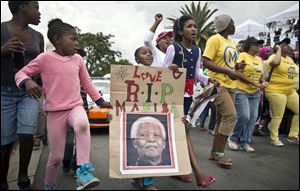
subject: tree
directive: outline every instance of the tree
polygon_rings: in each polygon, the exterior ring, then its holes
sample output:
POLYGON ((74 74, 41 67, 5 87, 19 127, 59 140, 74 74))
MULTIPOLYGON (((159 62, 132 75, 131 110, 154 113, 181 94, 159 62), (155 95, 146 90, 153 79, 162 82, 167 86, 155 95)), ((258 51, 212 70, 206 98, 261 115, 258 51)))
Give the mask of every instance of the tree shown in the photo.
MULTIPOLYGON (((191 3, 190 8, 186 3, 184 7, 181 7, 180 12, 183 15, 188 15, 192 16, 195 20, 197 27, 197 36, 196 45, 200 47, 203 51, 204 50, 207 39, 211 36, 215 34, 213 27, 213 21, 207 23, 210 18, 218 9, 211 10, 208 8, 208 4, 207 1, 202 9, 200 5, 200 0, 196 6, 194 2, 191 3)), ((174 22, 177 18, 167 18, 170 20, 174 22)))
POLYGON ((117 61, 114 63, 112 64, 125 65, 133 65, 129 60, 125 59, 119 59, 121 60, 117 61))
POLYGON ((80 29, 77 28, 78 32, 78 39, 77 39, 79 47, 84 49, 86 51, 87 55, 85 58, 88 71, 91 77, 92 76, 102 76, 108 73, 110 73, 110 65, 116 62, 116 58, 121 56, 121 52, 112 50, 111 49, 113 42, 110 42, 110 38, 115 36, 110 34, 108 35, 104 35, 103 33, 99 32, 95 34, 89 33, 81 33, 80 29))

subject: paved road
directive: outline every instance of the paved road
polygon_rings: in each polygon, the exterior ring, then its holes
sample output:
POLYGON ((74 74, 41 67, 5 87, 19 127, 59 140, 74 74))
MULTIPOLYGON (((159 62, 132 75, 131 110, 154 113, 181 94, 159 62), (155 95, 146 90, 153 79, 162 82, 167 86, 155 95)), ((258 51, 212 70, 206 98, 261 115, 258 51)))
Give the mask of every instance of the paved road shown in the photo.
MULTIPOLYGON (((243 190, 247 189, 264 190, 299 190, 299 146, 287 142, 285 138, 281 138, 285 146, 280 148, 270 145, 268 137, 254 137, 255 145, 256 153, 247 153, 243 151, 230 151, 227 146, 226 152, 233 159, 233 165, 232 169, 223 169, 217 166, 215 162, 208 160, 209 153, 212 141, 212 136, 206 132, 200 132, 196 129, 192 129, 190 133, 194 144, 201 167, 206 174, 216 176, 217 180, 212 186, 206 189, 217 190, 243 190)), ((96 170, 96 176, 100 179, 101 183, 95 190, 128 190, 135 189, 130 185, 130 180, 126 179, 121 180, 108 178, 109 164, 109 151, 108 130, 92 131, 92 148, 91 159, 95 166, 96 170)), ((195 184, 195 179, 191 184, 184 183, 169 177, 156 178, 156 188, 166 190, 194 190, 199 189, 195 184)), ((33 189, 39 190, 43 189, 43 180, 48 152, 48 147, 44 147, 37 169, 35 180, 33 185, 33 189)), ((61 170, 58 177, 58 190, 76 189, 76 184, 73 178, 72 174, 63 174, 61 170)))

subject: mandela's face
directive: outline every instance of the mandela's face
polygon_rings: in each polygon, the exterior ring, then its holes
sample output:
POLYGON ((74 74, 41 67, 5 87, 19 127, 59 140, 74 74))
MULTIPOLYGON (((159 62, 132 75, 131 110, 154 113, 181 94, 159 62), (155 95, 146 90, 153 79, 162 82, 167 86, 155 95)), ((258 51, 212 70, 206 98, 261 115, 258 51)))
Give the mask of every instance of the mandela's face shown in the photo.
POLYGON ((165 139, 163 136, 162 130, 159 124, 158 124, 154 122, 141 123, 137 131, 137 135, 134 141, 134 144, 138 151, 139 155, 140 155, 147 158, 156 158, 161 156, 162 152, 165 147, 165 139))

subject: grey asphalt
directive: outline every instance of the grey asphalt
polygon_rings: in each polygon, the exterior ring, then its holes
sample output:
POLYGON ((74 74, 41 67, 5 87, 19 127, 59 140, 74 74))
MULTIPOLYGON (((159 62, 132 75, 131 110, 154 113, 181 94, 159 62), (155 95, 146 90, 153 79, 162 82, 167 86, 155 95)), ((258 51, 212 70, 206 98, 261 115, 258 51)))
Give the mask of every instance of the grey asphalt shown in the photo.
MULTIPOLYGON (((232 169, 223 169, 217 166, 216 162, 208 160, 208 158, 212 142, 212 136, 206 132, 200 132, 195 128, 190 131, 193 143, 203 172, 208 175, 214 175, 217 180, 214 184, 210 186, 207 190, 299 190, 299 145, 295 145, 287 142, 285 136, 281 136, 281 139, 285 145, 281 147, 270 146, 268 137, 253 137, 254 141, 254 148, 257 150, 253 153, 247 153, 244 151, 230 151, 226 146, 226 154, 231 157, 233 161, 233 165, 232 169)), ((130 179, 109 179, 109 145, 108 130, 101 129, 92 132, 91 160, 96 168, 95 175, 99 178, 101 182, 99 186, 94 188, 94 190, 130 190, 135 189, 130 183, 130 179)), ((33 174, 34 182, 32 186, 33 190, 39 190, 43 189, 43 181, 48 153, 48 147, 44 146, 43 150, 39 151, 41 153, 38 161, 37 152, 33 162, 36 170, 33 174)), ((194 178, 192 183, 183 183, 175 179, 168 177, 155 178, 155 185, 158 189, 165 190, 194 190, 203 189, 196 186, 194 178)), ((60 170, 57 180, 58 190, 72 190, 76 189, 76 184, 73 178, 73 173, 65 174, 60 170)), ((10 185, 15 184, 13 181, 10 185)))

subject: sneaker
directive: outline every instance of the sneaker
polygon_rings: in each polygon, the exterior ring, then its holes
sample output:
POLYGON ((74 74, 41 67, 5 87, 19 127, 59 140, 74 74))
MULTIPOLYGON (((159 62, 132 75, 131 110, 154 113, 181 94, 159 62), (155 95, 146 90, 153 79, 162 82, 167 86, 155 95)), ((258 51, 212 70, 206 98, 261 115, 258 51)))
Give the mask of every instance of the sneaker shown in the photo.
POLYGON ((235 151, 238 150, 238 146, 237 141, 232 141, 229 137, 228 140, 228 145, 230 149, 235 151))
POLYGON ((17 184, 19 188, 19 190, 30 190, 31 188, 30 189, 31 185, 31 182, 29 178, 27 181, 28 182, 23 182, 19 181, 17 184))
POLYGON ((208 133, 212 135, 214 135, 213 130, 209 129, 208 128, 208 133))
POLYGON ((82 164, 80 168, 78 168, 76 172, 77 180, 76 178, 77 184, 77 190, 89 189, 95 187, 99 185, 100 183, 99 179, 93 176, 92 173, 94 170, 94 168, 92 164, 90 163, 84 163, 86 164, 82 164))
POLYGON ((292 143, 299 144, 299 138, 288 137, 287 140, 287 141, 292 143))
POLYGON ((280 147, 284 146, 284 144, 279 140, 271 140, 270 143, 271 144, 275 146, 280 147))
POLYGON ((243 148, 242 146, 241 149, 247 152, 253 152, 256 150, 248 144, 245 144, 243 148))
POLYGON ((44 190, 56 190, 56 184, 48 184, 44 186, 44 190))
POLYGON ((267 135, 264 131, 263 133, 262 127, 259 126, 258 131, 259 135, 262 136, 267 136, 267 135))

